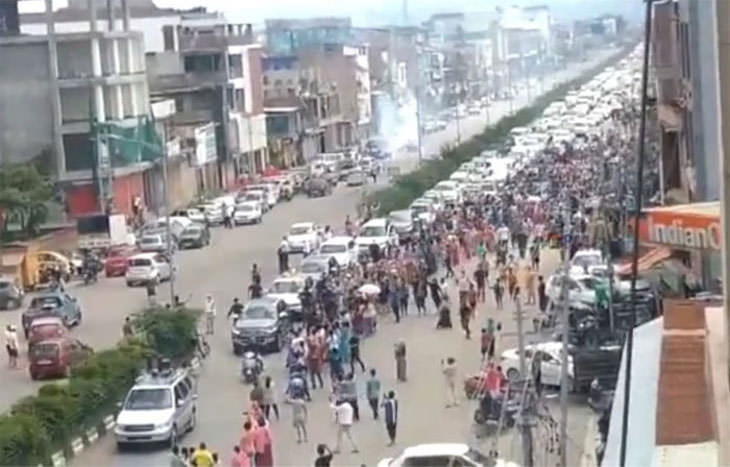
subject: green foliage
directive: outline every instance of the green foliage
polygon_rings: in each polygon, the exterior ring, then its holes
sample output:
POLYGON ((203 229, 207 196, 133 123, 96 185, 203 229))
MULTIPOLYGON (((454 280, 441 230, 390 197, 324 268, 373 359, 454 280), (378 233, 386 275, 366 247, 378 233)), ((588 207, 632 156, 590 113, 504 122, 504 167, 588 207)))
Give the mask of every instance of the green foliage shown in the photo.
POLYGON ((41 387, 36 396, 25 397, 13 405, 9 413, 0 417, 0 465, 37 465, 41 463, 48 463, 51 453, 67 447, 71 438, 82 434, 87 428, 97 426, 103 417, 115 411, 117 402, 121 400, 133 384, 148 355, 181 356, 192 354, 188 346, 192 345, 191 333, 195 331, 196 322, 199 312, 192 310, 171 311, 167 310, 148 310, 138 316, 135 322, 145 326, 147 341, 135 338, 126 339, 115 348, 94 353, 83 362, 72 368, 71 376, 67 384, 48 384, 41 387))
POLYGON ((457 146, 442 148, 440 159, 426 161, 416 170, 397 178, 391 186, 377 191, 370 198, 380 204, 378 215, 385 215, 394 210, 405 209, 416 199, 437 183, 448 178, 463 163, 478 155, 483 151, 501 144, 507 137, 512 128, 529 125, 533 121, 540 117, 545 108, 552 102, 563 98, 569 91, 586 83, 608 66, 614 64, 630 52, 634 47, 633 45, 625 49, 573 80, 557 87, 536 99, 533 105, 522 109, 512 115, 506 116, 493 125, 485 128, 483 132, 457 146))
POLYGON ((47 203, 53 195, 52 186, 49 180, 41 175, 34 164, 16 164, 0 167, 0 210, 4 216, 5 226, 9 221, 19 224, 21 231, 28 236, 36 235, 40 226, 46 220, 47 212, 47 203))
POLYGON ((197 322, 201 314, 201 310, 182 308, 176 309, 152 308, 144 311, 134 316, 133 321, 134 326, 146 340, 150 348, 154 349, 159 356, 168 358, 175 362, 191 359, 196 346, 197 322))

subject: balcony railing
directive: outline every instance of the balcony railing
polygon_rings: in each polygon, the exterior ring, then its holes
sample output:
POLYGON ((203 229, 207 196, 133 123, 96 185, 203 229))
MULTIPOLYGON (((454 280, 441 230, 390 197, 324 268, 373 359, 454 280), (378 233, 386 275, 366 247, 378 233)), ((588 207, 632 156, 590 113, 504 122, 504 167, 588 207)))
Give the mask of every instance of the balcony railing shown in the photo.
POLYGON ((191 34, 187 35, 181 35, 179 39, 180 49, 184 51, 189 50, 225 50, 228 46, 237 45, 247 45, 251 43, 251 38, 245 35, 225 35, 225 36, 214 34, 191 34))

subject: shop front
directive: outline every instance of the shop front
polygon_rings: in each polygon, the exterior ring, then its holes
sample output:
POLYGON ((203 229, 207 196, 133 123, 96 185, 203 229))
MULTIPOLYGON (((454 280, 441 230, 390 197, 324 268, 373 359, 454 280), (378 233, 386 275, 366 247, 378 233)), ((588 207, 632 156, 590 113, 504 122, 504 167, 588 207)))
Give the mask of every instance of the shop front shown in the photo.
MULTIPOLYGON (((694 289, 698 286, 704 290, 713 291, 719 284, 721 273, 722 228, 719 202, 706 202, 657 207, 646 209, 642 212, 639 227, 639 242, 644 251, 639 261, 639 272, 646 273, 650 270, 665 272, 663 279, 673 276, 675 280, 679 277, 687 288, 694 289)), ((630 272, 630 265, 624 265, 623 272, 630 272)))

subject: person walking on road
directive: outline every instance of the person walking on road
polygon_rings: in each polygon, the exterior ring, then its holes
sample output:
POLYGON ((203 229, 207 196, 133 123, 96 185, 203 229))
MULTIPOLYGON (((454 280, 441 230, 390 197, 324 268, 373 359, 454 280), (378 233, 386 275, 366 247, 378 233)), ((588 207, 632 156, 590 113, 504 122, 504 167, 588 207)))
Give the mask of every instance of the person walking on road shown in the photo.
POLYGON ((289 270, 289 256, 290 248, 286 236, 284 236, 278 248, 277 252, 278 256, 278 260, 279 274, 283 274, 285 272, 289 270))
POLYGON ((394 351, 394 355, 396 363, 396 372, 397 380, 404 383, 407 379, 407 375, 406 368, 407 370, 406 359, 406 346, 405 341, 401 339, 395 345, 394 351))
POLYGON ((349 441, 352 447, 352 452, 355 453, 359 452, 358 448, 352 436, 351 431, 353 420, 353 407, 346 401, 336 399, 331 405, 332 409, 334 410, 336 421, 338 427, 336 445, 333 453, 339 453, 341 446, 343 437, 346 437, 349 441))
POLYGON ((204 306, 206 329, 206 334, 210 335, 214 335, 214 328, 216 313, 216 305, 214 300, 211 294, 207 294, 206 297, 204 306))
POLYGON ((353 373, 348 373, 338 385, 338 399, 349 403, 353 410, 353 415, 354 421, 359 421, 360 418, 359 413, 359 406, 357 388, 353 373))
POLYGON ((446 385, 446 407, 449 408, 458 405, 456 393, 456 381, 457 369, 455 359, 452 357, 448 357, 445 362, 442 359, 442 372, 444 376, 446 385))
POLYGON ((272 409, 278 421, 280 418, 278 405, 276 401, 276 393, 275 386, 271 377, 272 376, 266 376, 264 380, 263 391, 262 408, 265 416, 268 421, 270 418, 270 413, 272 409))
POLYGON ((373 414, 373 419, 376 420, 378 419, 378 412, 379 402, 381 387, 381 383, 376 374, 376 370, 374 368, 370 370, 370 377, 366 383, 366 395, 373 414))
POLYGON ((365 366, 361 358, 360 353, 360 338, 356 333, 352 333, 349 338, 349 359, 351 373, 355 375, 355 363, 358 363, 362 371, 365 372, 365 366))
POLYGON ((18 369, 18 362, 19 348, 18 337, 15 325, 7 325, 5 333, 5 341, 6 349, 8 356, 8 367, 11 369, 18 369))
POLYGON ((306 425, 307 425, 308 412, 306 402, 301 394, 295 394, 294 396, 289 398, 288 401, 292 409, 292 422, 297 435, 297 443, 307 442, 308 438, 306 425))
POLYGON ((389 439, 389 446, 395 445, 398 417, 398 402, 395 397, 395 392, 391 390, 388 393, 382 404, 383 406, 384 420, 389 439))

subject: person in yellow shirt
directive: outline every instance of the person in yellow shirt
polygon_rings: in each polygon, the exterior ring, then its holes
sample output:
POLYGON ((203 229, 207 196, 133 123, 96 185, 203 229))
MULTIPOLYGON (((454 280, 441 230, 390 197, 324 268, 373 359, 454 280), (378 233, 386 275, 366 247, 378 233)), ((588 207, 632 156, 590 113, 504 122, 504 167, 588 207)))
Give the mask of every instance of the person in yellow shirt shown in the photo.
POLYGON ((207 448, 206 444, 203 442, 201 442, 198 448, 193 453, 190 460, 192 465, 196 467, 213 467, 215 463, 213 455, 207 448))

